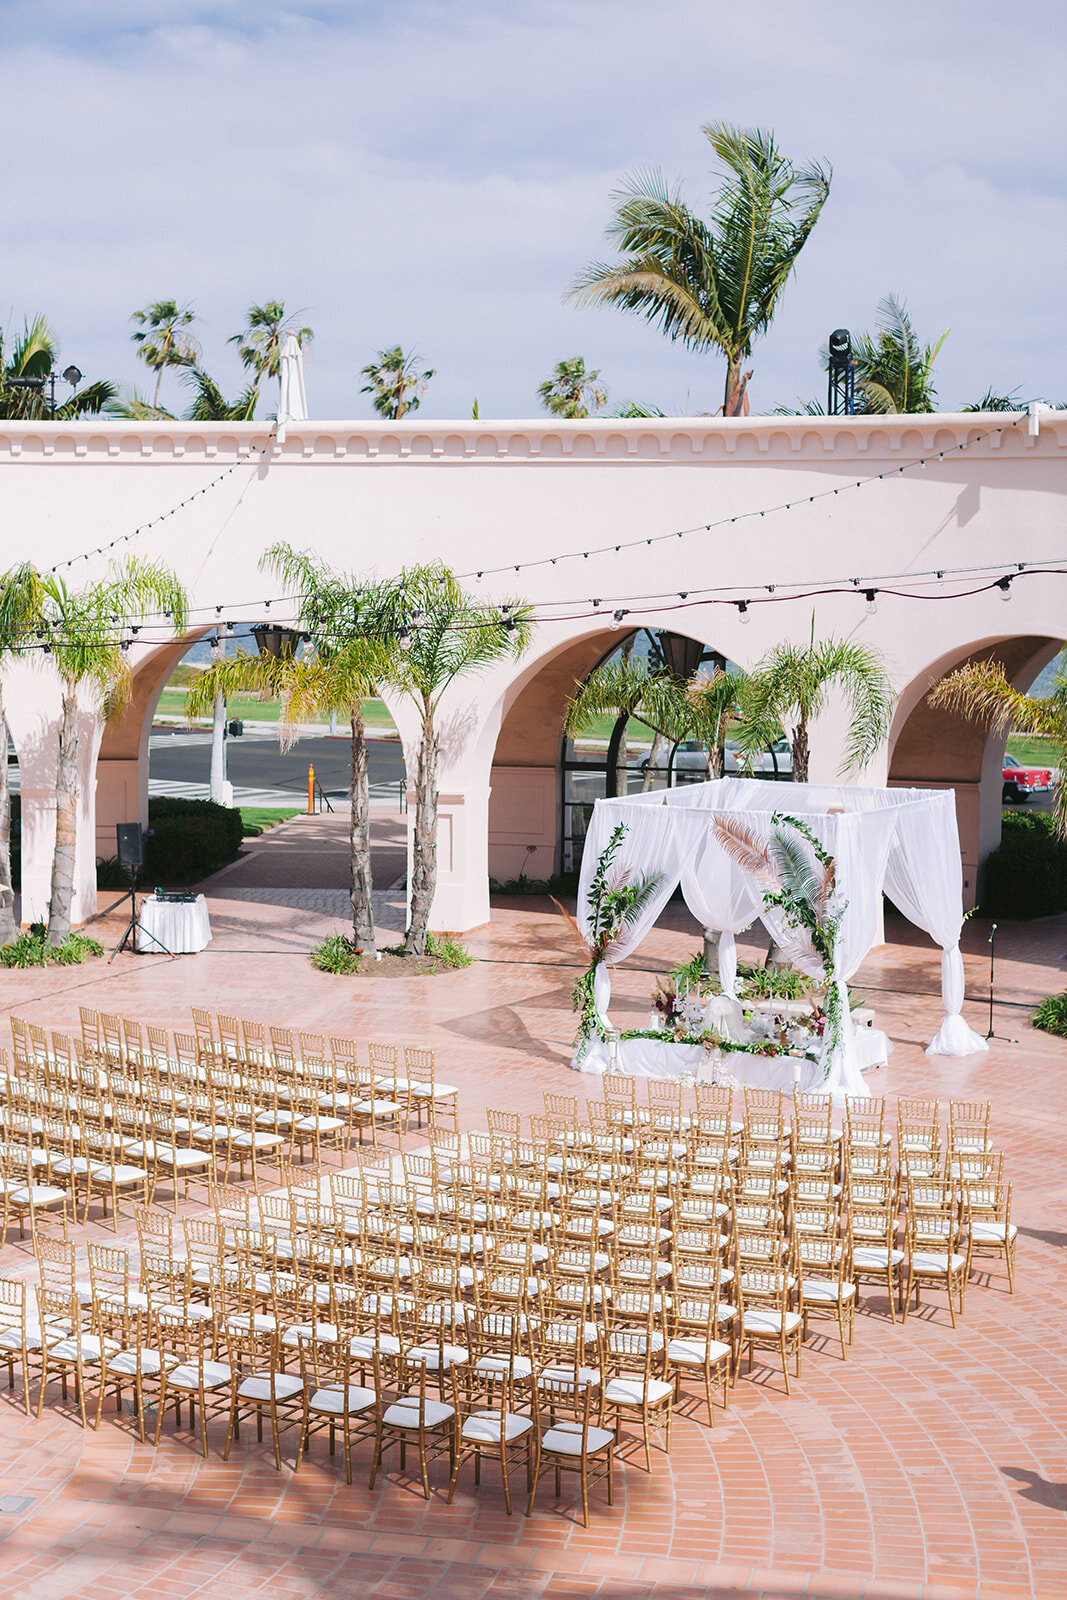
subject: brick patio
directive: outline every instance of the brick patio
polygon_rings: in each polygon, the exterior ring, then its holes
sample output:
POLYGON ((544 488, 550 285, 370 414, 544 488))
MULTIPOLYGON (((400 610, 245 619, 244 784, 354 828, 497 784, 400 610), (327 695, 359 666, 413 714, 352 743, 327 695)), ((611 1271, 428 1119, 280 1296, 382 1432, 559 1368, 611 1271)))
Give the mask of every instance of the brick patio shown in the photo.
MULTIPOLYGON (((817 1335, 805 1347, 802 1377, 789 1401, 766 1368, 741 1379, 713 1428, 682 1413, 669 1463, 659 1454, 651 1477, 635 1466, 621 1470, 614 1510, 595 1495, 589 1531, 543 1485, 533 1518, 507 1517, 490 1472, 478 1492, 465 1471, 451 1510, 438 1493, 430 1503, 394 1473, 371 1495, 361 1454, 351 1489, 320 1438, 299 1474, 275 1473, 267 1446, 243 1437, 224 1466, 218 1424, 208 1463, 191 1437, 166 1425, 158 1452, 135 1441, 129 1418, 107 1413, 98 1433, 86 1433, 54 1399, 36 1425, 0 1389, 0 1495, 29 1498, 23 1510, 0 1498, 0 1596, 66 1597, 311 1596, 562 1597, 819 1596, 875 1599, 1058 1596, 1067 1592, 1067 1494, 1064 1228, 1067 1045, 1028 1030, 1027 1005, 1063 986, 1067 918, 1002 929, 997 1030, 1015 1040, 965 1062, 926 1059, 921 1049, 938 1025, 938 953, 915 931, 898 924, 855 979, 894 1042, 891 1066, 869 1079, 873 1092, 977 1096, 994 1101, 994 1139, 1006 1151, 1020 1240, 1017 1294, 1009 1299, 1001 1267, 971 1282, 964 1321, 954 1334, 939 1296, 903 1325, 891 1325, 884 1297, 867 1288, 847 1364, 817 1335)), ((320 1031, 432 1044, 441 1075, 460 1086, 464 1124, 483 1128, 486 1104, 538 1111, 544 1088, 593 1096, 597 1083, 567 1071, 576 952, 549 902, 499 901, 492 925, 467 939, 477 965, 435 980, 334 979, 314 972, 302 953, 311 939, 336 923, 336 906, 289 888, 285 906, 243 896, 236 872, 208 884, 215 939, 208 952, 179 960, 122 955, 109 967, 2 973, 0 1008, 57 1028, 76 1029, 79 1003, 188 1028, 190 1003, 320 1031)), ((696 929, 675 909, 615 979, 615 1017, 643 1016, 654 973, 696 946, 696 929)), ((968 1018, 985 1032, 986 925, 967 924, 968 1018)), ((26 1251, 7 1247, 2 1269, 30 1273, 26 1251)), ((395 928, 398 896, 382 896, 382 917, 395 928)))

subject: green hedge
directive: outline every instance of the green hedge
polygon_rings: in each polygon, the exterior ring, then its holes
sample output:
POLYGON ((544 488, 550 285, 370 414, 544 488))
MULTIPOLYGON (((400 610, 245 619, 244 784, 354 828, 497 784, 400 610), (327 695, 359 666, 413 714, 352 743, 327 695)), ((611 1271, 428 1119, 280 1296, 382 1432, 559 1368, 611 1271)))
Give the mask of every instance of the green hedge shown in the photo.
POLYGON ((990 915, 1025 919, 1056 914, 1067 910, 1067 844, 1055 837, 1051 814, 1039 812, 1004 812, 1001 844, 986 860, 982 911, 990 915))
MULTIPOLYGON (((241 811, 204 800, 152 796, 149 800, 149 834, 145 842, 145 864, 137 879, 141 885, 171 887, 195 883, 238 855, 243 836, 241 811)), ((21 857, 20 796, 12 796, 11 870, 14 887, 21 887, 21 857)), ((128 888, 128 874, 114 857, 97 862, 97 885, 106 888, 128 888)))

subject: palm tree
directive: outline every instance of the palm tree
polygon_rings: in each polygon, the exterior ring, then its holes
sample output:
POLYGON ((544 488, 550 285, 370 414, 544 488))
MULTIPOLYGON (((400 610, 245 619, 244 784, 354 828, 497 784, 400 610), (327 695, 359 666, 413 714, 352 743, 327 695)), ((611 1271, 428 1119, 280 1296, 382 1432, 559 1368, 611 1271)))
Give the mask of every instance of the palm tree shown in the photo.
POLYGON ((207 422, 224 421, 253 421, 259 392, 258 378, 247 386, 233 402, 227 401, 215 380, 198 366, 194 364, 183 373, 183 380, 193 391, 193 399, 185 414, 187 420, 207 422))
POLYGON ((132 685, 123 633, 148 610, 169 615, 176 633, 187 625, 187 594, 172 570, 159 563, 131 557, 123 566, 113 568, 106 579, 73 592, 54 574, 40 579, 47 642, 44 647, 58 673, 62 689, 56 784, 56 831, 47 935, 50 945, 61 944, 70 934, 75 861, 79 690, 86 683, 97 693, 101 715, 109 722, 120 716, 127 703, 132 685))
POLYGON ((187 330, 195 320, 195 314, 189 306, 179 306, 175 300, 160 300, 132 313, 130 318, 139 325, 130 337, 138 346, 138 354, 149 368, 156 373, 156 385, 151 405, 158 412, 163 375, 168 368, 187 366, 195 362, 199 354, 199 347, 187 330))
POLYGON ((239 357, 244 368, 256 374, 257 389, 265 377, 275 378, 279 377, 281 348, 285 334, 292 331, 302 349, 309 346, 315 337, 311 327, 296 328, 287 325, 284 301, 269 301, 261 305, 251 305, 247 313, 246 328, 230 337, 228 343, 237 345, 239 357))
MULTIPOLYGON (((0 418, 16 420, 45 420, 51 418, 50 384, 59 356, 58 342, 46 318, 39 313, 32 323, 25 319, 22 332, 11 345, 9 354, 5 349, 3 335, 0 331, 0 418)), ((117 395, 116 385, 104 380, 99 380, 79 388, 65 401, 55 407, 54 420, 73 420, 83 415, 100 414, 117 395)), ((77 381, 81 383, 81 375, 73 368, 77 381)))
POLYGON ((389 682, 418 710, 421 726, 415 773, 416 806, 408 928, 405 935, 404 954, 423 955, 437 879, 436 847, 438 803, 437 770, 439 751, 437 714, 443 695, 457 679, 483 670, 505 657, 517 657, 527 648, 532 632, 531 608, 514 600, 488 606, 464 592, 454 575, 440 563, 406 569, 386 584, 380 616, 380 629, 399 644, 392 657, 389 682))
MULTIPOLYGON (((680 679, 664 668, 649 665, 646 660, 621 657, 606 661, 578 686, 567 707, 564 730, 568 737, 577 736, 603 715, 642 721, 661 739, 671 744, 690 739, 700 744, 706 753, 709 778, 722 777, 725 731, 735 713, 744 678, 744 674, 700 667, 687 679, 680 679)), ((654 762, 650 755, 647 771, 651 774, 654 762)))
POLYGON ((294 742, 297 726, 315 714, 343 712, 349 720, 351 744, 350 777, 350 823, 351 899, 354 943, 366 952, 375 952, 367 745, 362 707, 387 672, 394 646, 360 624, 360 617, 378 604, 379 588, 369 581, 334 573, 315 556, 280 542, 267 550, 259 565, 278 574, 289 588, 301 596, 299 623, 314 639, 314 651, 277 657, 239 651, 207 668, 187 692, 186 710, 189 717, 211 710, 218 696, 227 697, 243 689, 282 699, 280 733, 284 747, 294 742))
POLYGON ((741 694, 737 736, 741 750, 752 755, 774 741, 782 725, 790 726, 793 782, 808 782, 809 767, 809 723, 825 706, 830 688, 839 688, 845 695, 850 711, 843 775, 865 768, 888 733, 893 703, 893 692, 881 652, 871 647, 833 638, 815 643, 814 630, 808 647, 785 641, 776 644, 751 670, 741 694))
POLYGON ((1054 679, 1051 694, 1044 698, 1023 693, 1011 686, 1001 664, 991 659, 959 668, 937 684, 928 696, 929 704, 987 724, 993 733, 1000 736, 1015 732, 1049 739, 1054 749, 1049 765, 1058 769, 1054 790, 1054 826, 1059 837, 1067 840, 1067 671, 1061 668, 1054 679))
MULTIPOLYGON (((0 668, 6 657, 17 654, 41 621, 42 593, 39 576, 31 565, 24 563, 11 569, 0 578, 0 668)), ((2 698, 3 683, 0 677, 0 945, 8 944, 15 934, 10 854, 10 830, 11 812, 8 767, 8 733, 2 698)))
POLYGON ((123 386, 118 392, 115 398, 103 408, 108 415, 139 421, 158 421, 175 420, 174 414, 162 406, 156 404, 134 386, 123 386))
POLYGON ((873 336, 862 332, 853 343, 856 393, 862 397, 862 410, 869 413, 928 413, 937 409, 937 393, 933 385, 933 365, 950 331, 946 329, 934 345, 920 345, 904 303, 891 294, 881 300, 877 308, 877 331, 873 336))
POLYGON ((400 420, 406 413, 417 410, 429 381, 436 375, 433 369, 417 372, 416 368, 423 358, 415 354, 405 356, 400 345, 388 350, 379 351, 376 360, 362 369, 360 375, 368 380, 361 388, 359 392, 372 395, 373 409, 387 420, 400 420))
POLYGON ((539 386, 538 392, 542 405, 555 416, 565 419, 586 419, 591 409, 595 412, 600 411, 607 402, 607 390, 599 381, 600 374, 598 368, 586 373, 584 357, 579 356, 557 362, 551 376, 539 386))
POLYGON ((567 297, 582 305, 615 305, 637 313, 695 351, 718 350, 727 359, 723 411, 728 417, 742 414, 749 373, 740 371, 756 339, 770 327, 780 296, 830 191, 831 168, 817 163, 797 168, 781 153, 770 131, 737 129, 721 122, 702 129, 725 169, 708 224, 698 217, 657 171, 638 174, 616 196, 616 212, 606 232, 624 254, 621 262, 593 264, 574 284, 567 297))

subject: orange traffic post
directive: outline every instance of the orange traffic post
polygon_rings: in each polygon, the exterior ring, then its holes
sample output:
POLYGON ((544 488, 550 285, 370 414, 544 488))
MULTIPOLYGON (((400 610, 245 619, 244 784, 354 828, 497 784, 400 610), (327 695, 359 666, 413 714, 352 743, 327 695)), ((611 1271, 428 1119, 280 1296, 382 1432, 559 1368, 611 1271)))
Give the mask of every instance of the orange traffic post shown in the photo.
POLYGON ((308 805, 307 809, 309 815, 314 814, 314 768, 312 764, 309 764, 308 771, 308 805))

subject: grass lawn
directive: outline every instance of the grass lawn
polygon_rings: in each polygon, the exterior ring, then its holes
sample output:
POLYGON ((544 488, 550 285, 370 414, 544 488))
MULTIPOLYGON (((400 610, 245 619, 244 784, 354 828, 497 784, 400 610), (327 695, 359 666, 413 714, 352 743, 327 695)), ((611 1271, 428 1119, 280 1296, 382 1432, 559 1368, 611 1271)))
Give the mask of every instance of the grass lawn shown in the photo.
POLYGON ((276 825, 302 813, 304 808, 275 808, 243 806, 240 809, 244 837, 256 837, 276 825))
POLYGON ((1058 764, 1057 752, 1053 743, 1045 738, 1012 735, 1007 742, 1007 752, 1013 755, 1022 765, 1056 768, 1058 764))
MULTIPOLYGON (((255 694, 238 694, 227 701, 227 717, 251 721, 274 723, 278 721, 280 707, 277 701, 263 701, 255 694)), ((169 686, 163 690, 157 710, 166 715, 185 715, 186 692, 184 688, 169 686)), ((393 722, 383 702, 377 698, 364 701, 363 712, 367 726, 393 728, 393 722)), ((347 727, 346 720, 340 717, 339 724, 342 733, 347 727)), ((329 720, 324 716, 321 721, 329 720)))

